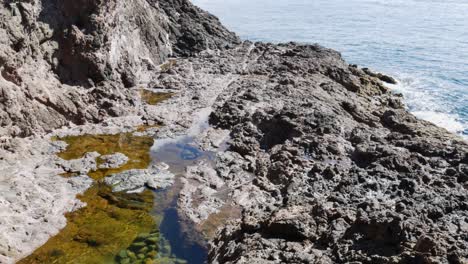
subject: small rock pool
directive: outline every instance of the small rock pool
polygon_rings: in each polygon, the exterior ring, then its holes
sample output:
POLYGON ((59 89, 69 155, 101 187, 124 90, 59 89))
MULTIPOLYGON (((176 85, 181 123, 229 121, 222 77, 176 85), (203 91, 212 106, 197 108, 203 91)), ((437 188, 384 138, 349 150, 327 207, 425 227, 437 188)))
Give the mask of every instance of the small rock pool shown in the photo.
MULTIPOLYGON (((89 189, 77 198, 87 205, 66 215, 67 225, 33 253, 18 262, 20 264, 58 263, 89 264, 112 264, 116 263, 127 264, 163 264, 197 264, 206 263, 207 256, 206 241, 203 235, 194 229, 194 225, 182 220, 177 211, 177 200, 181 185, 179 178, 185 171, 186 167, 201 161, 211 163, 215 154, 199 150, 193 142, 193 136, 207 127, 210 107, 199 112, 193 125, 185 136, 180 136, 174 139, 155 139, 150 136, 144 136, 146 130, 157 126, 139 126, 132 132, 110 135, 84 135, 53 138, 53 140, 67 143, 63 150, 57 154, 63 161, 64 172, 61 177, 81 177, 94 180, 89 189)), ((171 97, 173 93, 155 93, 144 89, 139 92, 142 99, 147 105, 155 105, 171 97)))
MULTIPOLYGON (((190 263, 197 264, 206 262, 207 255, 206 242, 203 236, 180 218, 177 211, 177 197, 181 187, 177 176, 182 174, 187 166, 192 165, 201 160, 213 160, 213 153, 201 151, 193 145, 191 137, 181 137, 171 140, 163 140, 159 141, 147 136, 135 136, 133 132, 115 135, 91 135, 73 136, 56 139, 68 143, 66 148, 57 155, 63 159, 72 161, 96 152, 96 168, 87 174, 96 181, 86 192, 78 197, 86 206, 76 211, 66 214, 67 224, 58 234, 52 237, 32 254, 17 263, 81 263, 86 264, 101 263, 173 263, 177 264, 190 263), (139 193, 113 192, 112 187, 105 183, 105 178, 115 174, 137 169, 143 170, 155 163, 164 163, 169 165, 169 170, 176 176, 173 185, 164 189, 152 190, 147 189, 139 193), (116 169, 102 166, 101 156, 122 153, 128 157, 128 161, 116 169)), ((66 171, 62 177, 78 177, 80 171, 66 171)))

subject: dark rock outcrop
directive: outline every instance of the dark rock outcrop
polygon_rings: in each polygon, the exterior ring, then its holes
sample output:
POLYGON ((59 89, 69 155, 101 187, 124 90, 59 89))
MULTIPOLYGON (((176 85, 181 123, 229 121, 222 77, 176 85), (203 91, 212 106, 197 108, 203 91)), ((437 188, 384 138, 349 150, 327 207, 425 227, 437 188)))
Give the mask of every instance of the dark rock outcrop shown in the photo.
MULTIPOLYGON (((262 201, 245 207, 240 221, 223 229, 212 242, 210 261, 218 263, 463 263, 468 255, 467 226, 468 213, 466 176, 468 145, 461 139, 427 122, 418 120, 404 109, 399 98, 386 90, 375 75, 346 64, 336 52, 316 46, 291 44, 283 45, 257 44, 250 55, 251 60, 240 78, 231 84, 233 96, 224 101, 220 100, 210 119, 212 125, 231 131, 228 151, 242 158, 245 170, 255 175, 254 185, 260 191, 250 195, 262 201)), ((221 166, 237 166, 238 162, 222 164, 221 166)))

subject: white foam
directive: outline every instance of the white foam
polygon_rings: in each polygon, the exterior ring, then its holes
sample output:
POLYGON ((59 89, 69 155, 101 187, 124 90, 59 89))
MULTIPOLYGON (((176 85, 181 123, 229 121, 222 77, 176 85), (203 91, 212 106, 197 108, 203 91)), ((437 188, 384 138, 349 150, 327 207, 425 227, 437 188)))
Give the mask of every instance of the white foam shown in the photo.
POLYGON ((394 85, 388 84, 388 87, 395 91, 403 94, 405 103, 409 111, 417 117, 430 122, 436 125, 444 128, 451 132, 461 135, 464 139, 468 140, 468 135, 464 135, 463 132, 468 130, 468 123, 464 122, 457 114, 453 113, 453 107, 450 103, 443 100, 433 91, 425 89, 424 80, 403 75, 398 76, 398 83, 394 85))
POLYGON ((450 115, 450 114, 431 111, 415 111, 413 112, 412 112, 415 116, 421 119, 429 121, 439 126, 447 129, 448 131, 456 133, 461 133, 466 129, 467 129, 466 125, 465 125, 459 121, 458 122, 458 117, 455 115, 450 115))

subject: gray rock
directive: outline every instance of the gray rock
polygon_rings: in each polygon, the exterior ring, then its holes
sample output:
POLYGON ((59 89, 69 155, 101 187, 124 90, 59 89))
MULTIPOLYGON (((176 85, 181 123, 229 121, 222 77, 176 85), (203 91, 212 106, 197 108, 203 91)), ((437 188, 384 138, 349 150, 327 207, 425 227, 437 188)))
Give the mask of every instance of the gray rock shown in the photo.
MULTIPOLYGON (((311 263, 315 262, 336 263, 352 262, 371 263, 399 263, 423 261, 448 263, 453 261, 464 262, 468 253, 464 234, 454 230, 468 218, 465 198, 468 194, 463 178, 464 172, 461 168, 468 162, 468 144, 461 138, 431 124, 417 119, 402 108, 401 98, 395 96, 382 85, 378 77, 346 64, 336 52, 317 46, 293 44, 270 45, 257 43, 249 56, 258 59, 250 61, 244 72, 230 84, 233 96, 226 98, 219 97, 209 122, 217 128, 231 130, 227 153, 237 153, 239 160, 234 163, 219 157, 216 165, 219 174, 234 168, 253 173, 255 178, 250 184, 258 188, 253 203, 239 203, 243 208, 242 216, 234 223, 223 228, 212 241, 209 258, 212 263, 260 263, 267 259, 272 263, 311 263)), ((235 177, 228 174, 223 178, 228 185, 235 177)), ((235 191, 229 199, 236 199, 235 191)))
POLYGON ((96 158, 102 155, 99 154, 101 153, 95 152, 89 152, 84 155, 83 158, 71 160, 61 160, 57 163, 67 172, 79 172, 79 173, 84 175, 88 173, 90 171, 96 170, 97 168, 96 158))
MULTIPOLYGON (((2 175, 0 205, 6 216, 1 219, 1 233, 7 235, 0 243, 0 261, 11 262, 29 253, 66 224, 62 213, 82 206, 74 197, 91 183, 80 177, 76 183, 56 176, 61 171, 52 151, 64 147, 46 145, 45 140, 10 137, 41 134, 72 123, 80 126, 59 130, 76 134, 130 131, 145 120, 165 124, 157 132, 157 138, 175 138, 188 133, 201 146, 217 153, 213 164, 194 164, 181 179, 182 187, 178 203, 180 214, 199 226, 226 208, 236 208, 241 214, 233 214, 216 223, 220 229, 210 240, 209 263, 346 263, 464 263, 468 254, 466 234, 468 214, 467 183, 468 144, 460 138, 428 122, 419 120, 405 110, 400 98, 381 83, 392 79, 347 64, 337 52, 317 45, 252 43, 247 41, 238 45, 237 37, 222 27, 217 20, 184 0, 88 1, 64 1, 34 0, 29 1, 1 1, 0 16, 0 164, 5 171, 2 175), (139 86, 168 89, 178 95, 157 106, 146 106, 137 95, 139 86), (173 63, 163 64, 170 56, 181 56, 173 63), (205 131, 207 115, 211 127, 205 131)), ((138 191, 145 187, 162 188, 172 183, 173 175, 166 170, 154 166, 148 169, 124 172, 105 179, 115 190, 138 191)), ((86 159, 62 164, 66 169, 85 171, 94 166, 86 159)))
POLYGON ((113 154, 100 156, 100 159, 104 162, 98 166, 102 169, 114 168, 118 168, 126 164, 129 160, 129 158, 125 155, 121 153, 115 153, 113 154))

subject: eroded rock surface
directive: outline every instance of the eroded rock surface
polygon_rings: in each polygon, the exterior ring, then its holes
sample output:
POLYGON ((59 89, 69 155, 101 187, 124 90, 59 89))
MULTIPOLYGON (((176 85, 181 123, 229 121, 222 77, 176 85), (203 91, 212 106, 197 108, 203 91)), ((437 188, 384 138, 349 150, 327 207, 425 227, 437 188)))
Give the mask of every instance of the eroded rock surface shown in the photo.
POLYGON ((1 134, 21 136, 27 136, 34 133, 47 132, 71 123, 100 122, 107 117, 128 115, 127 110, 136 103, 132 98, 132 91, 125 88, 152 83, 154 77, 153 73, 161 70, 160 64, 164 63, 169 57, 194 54, 205 49, 222 49, 239 42, 236 36, 221 26, 217 19, 194 6, 187 0, 172 1, 140 0, 133 1, 69 0, 65 1, 55 0, 1 0, 0 5, 0 116, 1 134))
MULTIPOLYGON (((248 186, 256 191, 249 192, 249 203, 235 198, 244 209, 240 220, 224 228, 213 240, 209 261, 223 263, 339 263, 350 262, 373 263, 463 263, 467 261, 468 251, 467 229, 468 225, 467 182, 468 145, 460 138, 427 122, 418 120, 404 109, 399 97, 393 95, 375 78, 364 71, 343 62, 338 53, 318 46, 257 44, 250 55, 251 62, 230 87, 231 98, 219 101, 210 119, 211 125, 231 131, 228 151, 237 161, 223 160, 223 155, 219 155, 218 173, 228 184, 239 177, 240 171, 249 172, 256 177, 248 186), (230 167, 233 172, 225 174, 230 167)), ((235 187, 231 195, 236 198, 235 187)))
MULTIPOLYGON (((391 93, 381 81, 393 82, 393 78, 347 64, 337 52, 317 45, 242 43, 213 17, 183 0, 89 1, 29 1, 0 1, 0 91, 1 153, 0 210, 7 213, 0 228, 8 237, 0 239, 0 260, 8 263, 30 252, 66 224, 62 213, 83 206, 73 197, 91 185, 89 178, 65 179, 56 175, 69 169, 83 172, 98 165, 85 159, 65 164, 54 156, 60 147, 50 142, 50 137, 11 138, 44 133, 65 125, 72 126, 53 132, 57 136, 92 134, 112 134, 134 131, 136 126, 162 124, 153 128, 156 138, 174 139, 188 134, 200 148, 211 151, 215 157, 210 164, 203 162, 192 164, 181 177, 182 189, 178 200, 179 214, 211 238, 209 260, 213 263, 465 263, 468 255, 468 145, 460 138, 427 122, 419 120, 405 110, 401 98, 391 93), (140 96, 141 87, 148 89, 174 93, 173 97, 156 106, 144 104, 140 96), (30 196, 27 190, 39 189, 30 196), (166 62, 171 55, 179 58, 166 62)), ((130 189, 149 184, 146 178, 136 183, 126 182, 130 189)))
MULTIPOLYGON (((310 263, 319 262, 408 263, 421 262, 464 263, 467 255, 466 224, 468 213, 466 206, 468 146, 463 139, 431 124, 417 119, 405 110, 400 96, 391 93, 375 75, 344 62, 339 53, 316 45, 283 44, 277 45, 247 42, 234 49, 219 53, 205 52, 196 57, 178 61, 171 71, 159 76, 158 82, 168 82, 182 95, 164 106, 179 114, 176 105, 207 105, 214 102, 209 120, 211 127, 198 131, 194 139, 201 147, 217 153, 214 166, 203 162, 189 167, 181 180, 183 185, 179 198, 179 212, 208 234, 215 228, 224 227, 211 239, 210 262, 217 263, 310 263), (192 104, 182 103, 192 97, 192 104)), ((185 116, 167 114, 159 108, 158 115, 177 124, 189 124, 185 116)))

